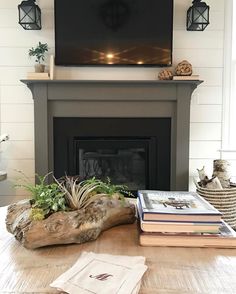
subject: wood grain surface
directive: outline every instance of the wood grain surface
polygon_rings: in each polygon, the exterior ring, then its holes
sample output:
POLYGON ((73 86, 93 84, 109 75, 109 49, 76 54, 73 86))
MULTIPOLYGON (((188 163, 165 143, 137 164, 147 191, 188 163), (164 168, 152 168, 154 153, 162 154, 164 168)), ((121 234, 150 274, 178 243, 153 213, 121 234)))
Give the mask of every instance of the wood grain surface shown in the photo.
POLYGON ((195 293, 200 294, 225 294, 236 294, 236 249, 191 248, 143 247, 139 246, 136 225, 124 225, 112 228, 104 232, 96 241, 90 242, 80 245, 66 245, 47 247, 34 250, 28 250, 21 246, 5 228, 5 221, 6 209, 0 207, 0 293, 38 293, 61 293, 48 285, 61 274, 72 266, 79 257, 82 251, 91 251, 97 253, 102 253, 126 255, 141 255, 146 257, 146 262, 148 269, 143 278, 140 294, 166 293, 175 294, 191 294, 195 293))

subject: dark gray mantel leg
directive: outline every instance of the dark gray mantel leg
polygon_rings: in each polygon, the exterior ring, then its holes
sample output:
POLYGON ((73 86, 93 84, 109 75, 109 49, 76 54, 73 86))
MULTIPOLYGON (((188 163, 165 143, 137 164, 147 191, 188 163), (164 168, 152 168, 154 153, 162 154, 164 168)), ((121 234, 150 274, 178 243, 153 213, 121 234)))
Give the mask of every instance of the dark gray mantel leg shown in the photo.
POLYGON ((187 86, 185 85, 177 85, 177 107, 176 112, 177 116, 176 135, 176 185, 175 189, 178 191, 188 191, 189 173, 189 141, 190 119, 190 105, 191 101, 190 99, 193 89, 192 85, 187 86))
POLYGON ((47 84, 46 83, 42 84, 38 84, 34 86, 33 90, 34 104, 35 138, 35 167, 37 167, 37 174, 42 176, 48 173, 49 169, 48 168, 48 113, 47 108, 48 110, 47 99, 47 84))

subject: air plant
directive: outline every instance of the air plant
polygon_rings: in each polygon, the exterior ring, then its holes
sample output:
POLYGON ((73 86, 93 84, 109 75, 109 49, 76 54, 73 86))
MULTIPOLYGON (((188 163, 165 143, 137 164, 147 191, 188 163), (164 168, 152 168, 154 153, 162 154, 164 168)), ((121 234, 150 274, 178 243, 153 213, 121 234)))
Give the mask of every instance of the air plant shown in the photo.
POLYGON ((101 184, 101 180, 94 179, 91 181, 83 181, 79 182, 79 178, 65 176, 63 180, 59 181, 55 178, 54 179, 58 185, 62 193, 64 193, 64 196, 70 208, 76 210, 80 209, 85 208, 91 204, 92 202, 105 196, 107 196, 107 194, 98 192, 98 190, 101 184))
POLYGON ((109 178, 104 182, 94 177, 93 178, 82 181, 77 177, 72 177, 66 176, 60 180, 54 179, 58 185, 65 198, 67 203, 70 208, 75 210, 85 208, 98 199, 105 197, 115 198, 125 202, 124 194, 130 197, 133 197, 133 193, 129 192, 127 187, 122 185, 116 185, 112 184, 109 178))

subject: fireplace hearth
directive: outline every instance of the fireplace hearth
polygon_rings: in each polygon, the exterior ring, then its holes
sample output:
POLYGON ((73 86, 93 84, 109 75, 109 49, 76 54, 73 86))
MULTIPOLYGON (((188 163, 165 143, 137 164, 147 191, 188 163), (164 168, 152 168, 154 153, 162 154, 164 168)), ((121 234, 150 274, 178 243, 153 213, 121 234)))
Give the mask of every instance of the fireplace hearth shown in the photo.
POLYGON ((59 177, 65 172, 73 174, 82 173, 86 176, 99 174, 103 177, 107 176, 118 178, 120 182, 127 183, 131 182, 135 189, 144 187, 167 190, 188 190, 189 172, 189 140, 190 106, 191 95, 193 91, 202 81, 124 81, 111 80, 107 81, 98 80, 94 81, 82 80, 22 80, 32 91, 34 102, 35 128, 35 173, 42 175, 52 171, 59 177), (166 133, 169 141, 163 144, 161 134, 145 133, 151 126, 141 127, 149 120, 157 120, 150 125, 157 127, 162 120, 168 121, 169 131, 163 127, 163 133, 166 133), (97 119, 97 123, 91 123, 91 128, 104 120, 104 126, 97 129, 108 129, 109 133, 95 133, 88 128, 80 133, 82 119, 86 120, 86 125, 90 125, 87 120, 97 119), (73 120, 73 126, 54 128, 60 120, 73 120), (120 128, 118 123, 115 127, 111 126, 113 120, 125 121, 125 127, 120 128), (136 119, 141 121, 136 128, 126 133, 136 119), (60 140, 68 128, 74 132, 67 134, 63 144, 60 140), (161 149, 166 150, 167 155, 160 153, 161 149), (149 156, 150 150, 155 154, 153 158, 149 156), (58 153, 61 148, 62 153, 58 158, 58 153), (78 120, 78 125, 74 122, 78 120), (133 177, 137 178, 133 182, 133 177))

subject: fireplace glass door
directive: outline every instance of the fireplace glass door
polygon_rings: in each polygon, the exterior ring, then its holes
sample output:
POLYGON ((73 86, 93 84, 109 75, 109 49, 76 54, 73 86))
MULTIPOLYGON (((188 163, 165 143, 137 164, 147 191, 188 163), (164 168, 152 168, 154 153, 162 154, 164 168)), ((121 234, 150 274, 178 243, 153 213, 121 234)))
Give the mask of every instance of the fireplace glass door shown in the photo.
POLYGON ((132 140, 125 138, 75 138, 73 143, 75 151, 74 161, 75 167, 74 173, 79 175, 86 179, 94 177, 104 180, 110 179, 114 183, 128 186, 131 190, 146 189, 151 167, 152 171, 154 167, 149 161, 150 155, 153 152, 152 159, 155 159, 155 152, 157 151, 155 139, 153 138, 132 138, 132 140))

